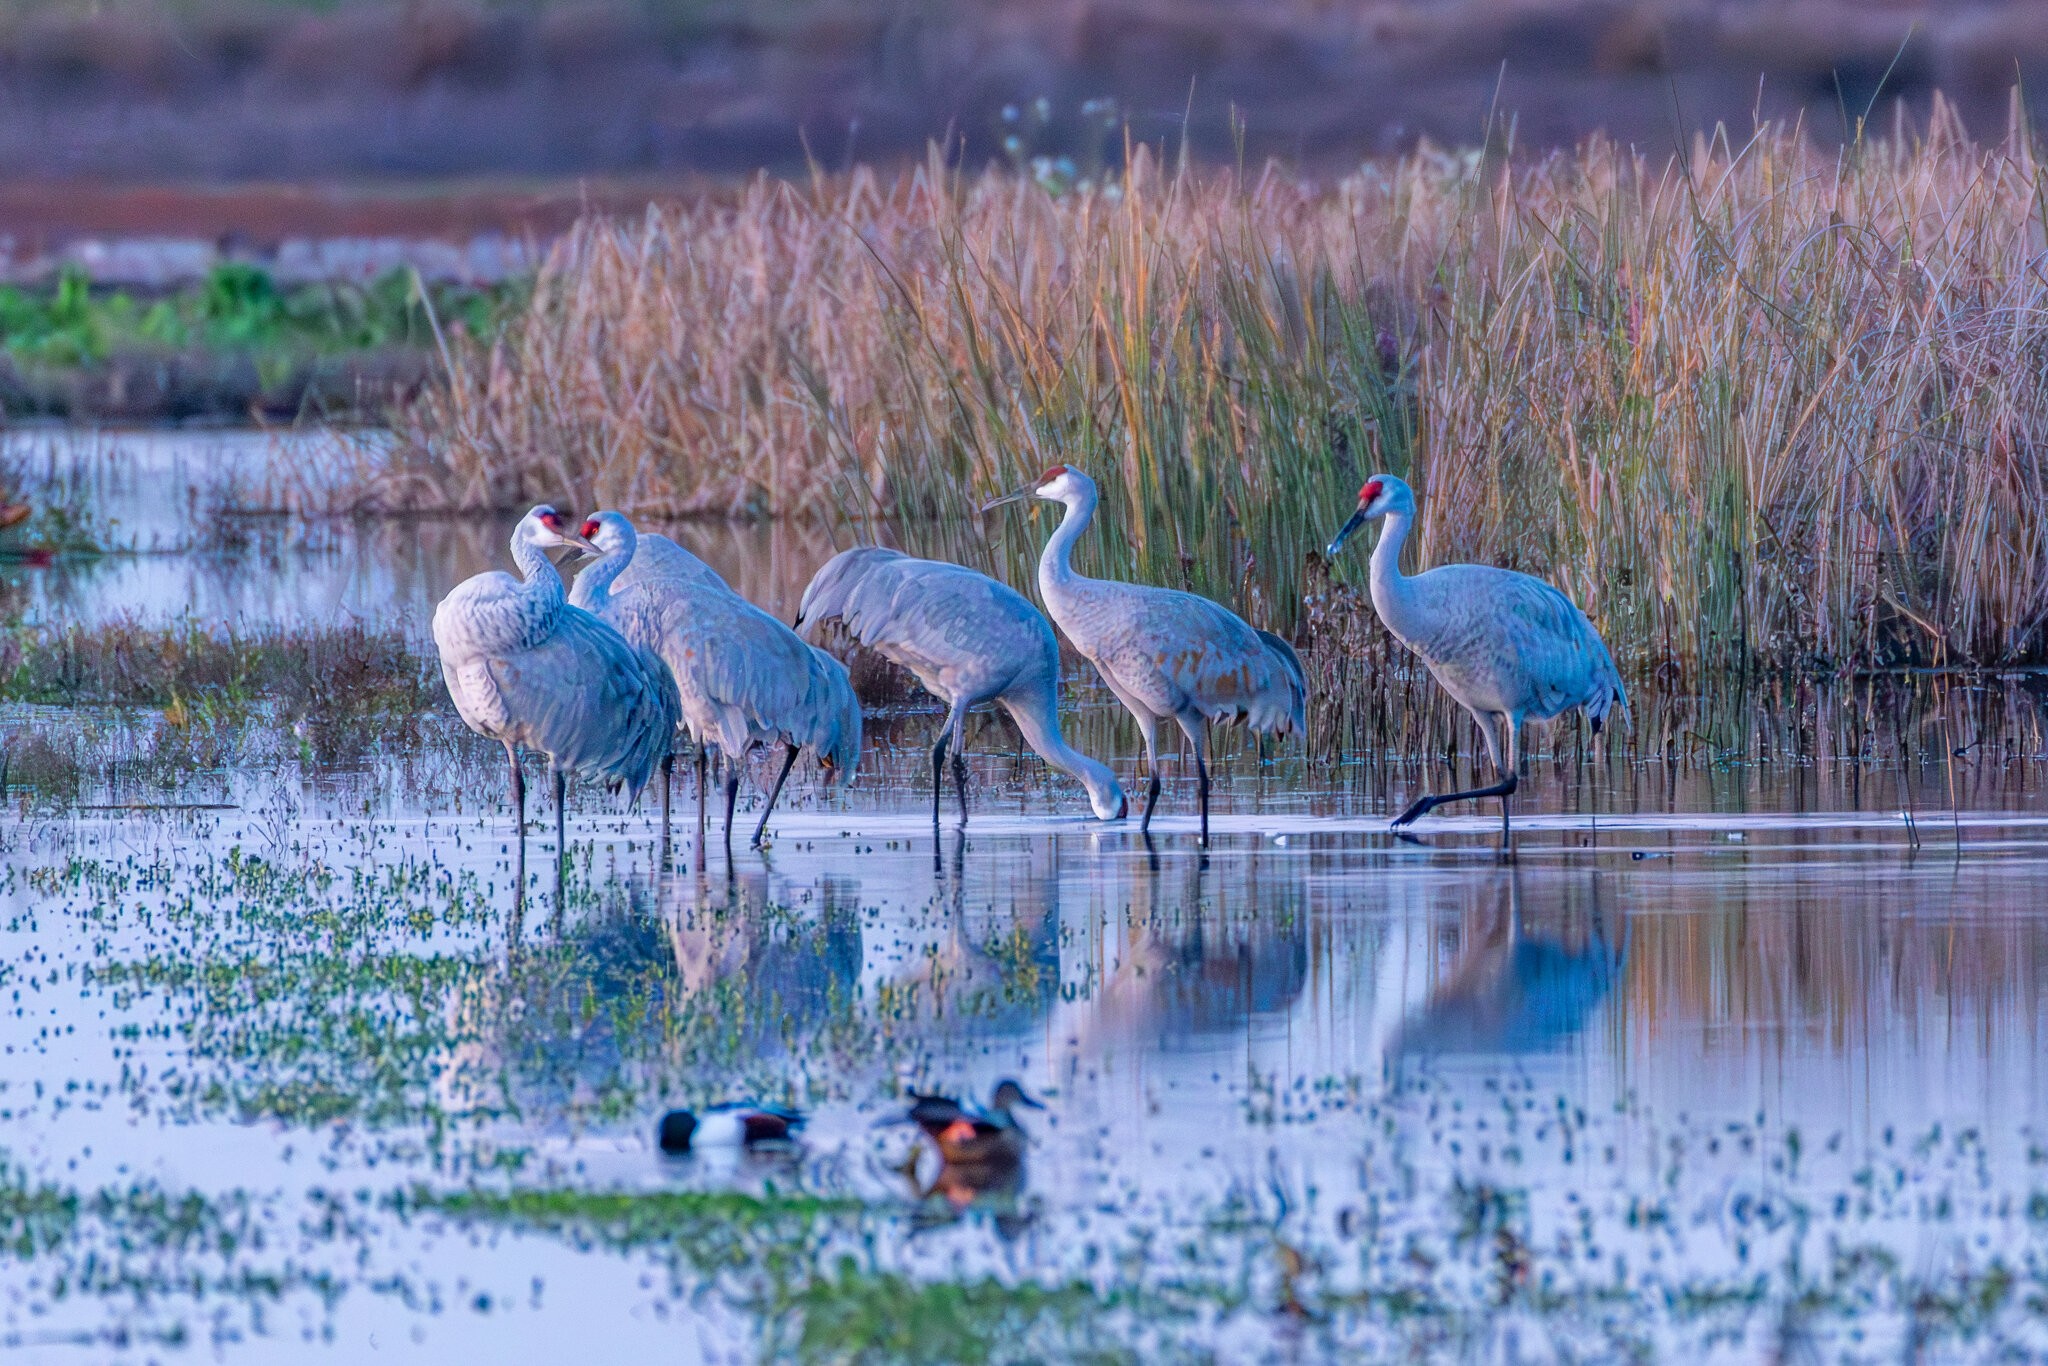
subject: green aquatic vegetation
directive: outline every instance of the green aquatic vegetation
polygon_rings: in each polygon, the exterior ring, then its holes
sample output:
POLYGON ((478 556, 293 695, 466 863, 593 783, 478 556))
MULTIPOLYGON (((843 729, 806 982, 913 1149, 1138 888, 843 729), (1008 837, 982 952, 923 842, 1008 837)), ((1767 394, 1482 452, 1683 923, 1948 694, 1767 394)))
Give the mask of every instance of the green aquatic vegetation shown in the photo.
MULTIPOLYGON (((679 1281, 716 1284, 721 1294, 745 1308, 760 1327, 764 1360, 993 1363, 1050 1360, 1118 1362, 1144 1359, 1126 1337, 1131 1325, 1109 1333, 1112 1319, 1136 1319, 1131 1290, 1103 1292, 1079 1276, 1047 1284, 986 1274, 934 1279, 877 1266, 874 1254, 858 1255, 847 1249, 901 1238, 911 1212, 904 1207, 806 1191, 596 1191, 556 1188, 438 1190, 418 1186, 388 1198, 385 1206, 406 1220, 430 1214, 469 1225, 508 1228, 620 1253, 656 1252, 679 1281)), ((1214 1293, 1188 1285, 1177 1293, 1199 1299, 1214 1293)), ((1184 1316, 1161 1299, 1162 1321, 1184 1316)))
POLYGON ((445 697, 437 667, 404 632, 356 624, 308 629, 269 625, 245 629, 190 620, 151 625, 126 617, 90 626, 15 623, 0 633, 0 699, 66 705, 83 703, 162 707, 173 727, 223 716, 236 720, 258 710, 316 723, 373 713, 413 716, 433 708, 445 697))
POLYGON ((1132 1344, 1105 1341, 1102 1321, 1111 1311, 1091 1285, 1081 1282, 1044 1286, 1031 1282, 1013 1283, 994 1276, 935 1282, 866 1270, 848 1256, 827 1274, 809 1281, 787 1306, 803 1324, 792 1345, 797 1360, 873 1363, 1020 1363, 1053 1360, 1082 1363, 1138 1362, 1145 1359, 1132 1344))
POLYGON ((868 1204, 852 1197, 801 1191, 776 1191, 760 1194, 731 1190, 610 1191, 560 1187, 482 1187, 447 1190, 420 1185, 387 1196, 384 1206, 404 1218, 430 1213, 469 1223, 499 1225, 554 1234, 618 1251, 685 1246, 705 1251, 705 1261, 714 1266, 742 1267, 750 1263, 734 1240, 757 1239, 775 1243, 801 1242, 823 1225, 864 1214, 868 1204))
MULTIPOLYGON (((358 771, 320 772, 226 715, 212 722, 241 757, 225 776, 240 812, 90 814, 0 822, 0 1000, 13 1012, 1 1109, 28 1157, 0 1169, 0 1244, 25 1314, 48 1313, 81 1342, 325 1330, 364 1315, 458 1333, 467 1313, 562 1312, 561 1287, 601 1279, 648 1316, 683 1320, 738 1358, 835 1361, 1503 1359, 1753 1359, 2035 1356, 2047 1345, 2040 1154, 2001 1125, 1940 1114, 1877 1137, 1753 1116, 1676 1117, 1527 1080, 1579 1070, 1570 1056, 1382 1070, 1362 1046, 1317 1058, 1312 1030, 1348 1032, 1358 1003, 1385 1004, 1391 952, 1435 954, 1429 989, 1457 990, 1507 876, 1420 851, 1223 840, 1205 862, 1168 843, 1156 867, 1104 840, 1085 896, 1019 858, 1015 836, 976 834, 958 883, 892 832, 794 837, 731 879, 648 873, 647 815, 582 817, 561 902, 550 896, 552 837, 528 840, 525 900, 515 901, 496 754, 435 730, 428 754, 382 754, 358 771), (873 1123, 903 1085, 974 1085, 1045 1037, 1080 1061, 1049 1092, 1021 1186, 963 1205, 913 1189, 897 1170, 912 1134, 873 1123), (648 1150, 654 1114, 748 1092, 816 1109, 805 1150, 771 1162, 666 1161, 648 1150), (237 1164, 211 1189, 106 1176, 162 1134, 175 1154, 218 1134, 237 1164), (1168 1118, 1104 1145, 1090 1105, 1126 1098, 1168 1118), (1414 895, 1419 940, 1389 948, 1390 902, 1414 895), (1117 1033, 1084 1032, 1097 1001, 1117 1033), (1099 1041, 1109 1082, 1088 1076, 1099 1041)), ((1913 915, 1865 941, 1819 910, 1800 916, 1802 996, 1850 1000, 1859 983, 1965 1014, 1981 999, 2029 1001, 2034 932, 1992 890, 2023 874, 2010 844, 1939 866, 1754 840, 1740 852, 1696 841, 1682 879, 1602 853, 1534 853, 1521 864, 1521 935, 1570 940, 1583 916, 1559 859, 1600 858, 1652 1016, 1614 1012, 1615 1029, 1686 1029, 1691 986, 1757 991, 1736 953, 1703 959, 1681 895, 1708 867, 1751 869, 1732 885, 1900 898, 1913 915)), ((29 707, 10 713, 59 738, 138 725, 134 710, 29 707)), ((1745 905, 1740 925, 1776 982, 1775 902, 1745 905)))
POLYGON ((523 301, 524 284, 483 287, 437 284, 423 290, 412 272, 397 269, 365 284, 335 281, 281 289, 259 265, 229 261, 214 267, 204 279, 154 298, 95 286, 85 271, 69 266, 47 287, 0 285, 0 351, 20 363, 67 368, 98 365, 123 352, 227 351, 251 353, 276 366, 298 357, 392 348, 435 349, 435 324, 458 333, 489 338, 504 315, 523 301))
POLYGON ((777 1070, 788 1059, 820 1080, 866 1074, 894 1052, 888 1039, 861 1025, 852 945, 834 924, 809 925, 778 911, 730 925, 742 962, 759 975, 745 991, 718 974, 694 985, 685 979, 670 927, 604 882, 573 897, 596 905, 549 937, 506 954, 501 943, 503 902, 488 896, 478 875, 408 858, 374 866, 339 866, 312 856, 269 858, 233 846, 223 855, 167 865, 80 859, 24 870, 25 885, 106 933, 143 928, 153 941, 146 953, 98 956, 80 968, 81 984, 127 1010, 152 1002, 185 1047, 183 1059, 160 1082, 174 1112, 320 1125, 341 1117, 378 1127, 462 1124, 513 1115, 585 1125, 634 1122, 668 1095, 712 1096, 744 1079, 765 1094, 783 1094, 791 1082, 777 1070))
POLYGON ((475 878, 407 860, 344 872, 313 859, 278 861, 231 848, 225 856, 176 865, 125 866, 80 859, 27 873, 27 884, 47 895, 86 894, 66 906, 71 915, 111 933, 133 928, 150 932, 157 946, 137 956, 100 955, 80 968, 80 983, 129 1011, 152 1002, 185 1045, 185 1061, 164 1076, 165 1099, 180 1111, 319 1125, 343 1116, 380 1125, 488 1117, 491 1090, 471 1075, 490 1060, 465 1061, 479 1044, 474 1023, 458 1008, 487 970, 448 946, 493 922, 475 878))

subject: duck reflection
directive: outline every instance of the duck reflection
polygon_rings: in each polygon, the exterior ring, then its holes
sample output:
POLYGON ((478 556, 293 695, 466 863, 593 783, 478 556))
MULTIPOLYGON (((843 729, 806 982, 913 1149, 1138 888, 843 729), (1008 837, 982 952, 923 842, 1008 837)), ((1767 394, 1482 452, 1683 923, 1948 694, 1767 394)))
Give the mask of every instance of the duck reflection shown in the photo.
POLYGON ((913 1105, 895 1121, 916 1124, 927 1143, 914 1146, 900 1169, 919 1205, 915 1223, 920 1230, 956 1222, 971 1213, 987 1213, 1000 1237, 1011 1241, 1032 1224, 1036 1211, 1023 1201, 1030 1140, 1014 1112, 1019 1108, 1044 1109, 1013 1080, 999 1081, 987 1107, 941 1095, 912 1093, 913 1105), (927 1180, 921 1174, 926 1146, 938 1159, 937 1169, 927 1180))
POLYGON ((1619 941, 1610 940, 1596 876, 1588 886, 1589 908, 1581 914, 1569 896, 1531 916, 1524 911, 1520 873, 1511 867, 1488 891, 1489 904, 1467 918, 1459 956, 1393 1038, 1388 1054, 1397 1068, 1403 1058, 1456 1055, 1535 1054, 1566 1049, 1616 987, 1626 954, 1626 924, 1619 941))

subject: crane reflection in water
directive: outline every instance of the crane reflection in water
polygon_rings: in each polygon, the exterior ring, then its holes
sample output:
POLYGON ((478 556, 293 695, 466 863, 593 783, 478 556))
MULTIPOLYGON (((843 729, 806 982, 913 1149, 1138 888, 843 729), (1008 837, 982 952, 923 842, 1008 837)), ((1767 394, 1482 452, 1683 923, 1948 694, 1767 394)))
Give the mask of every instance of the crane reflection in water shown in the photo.
POLYGON ((1618 937, 1611 936, 1597 873, 1587 882, 1588 906, 1582 913, 1566 898, 1539 908, 1525 906, 1520 872, 1511 865, 1492 881, 1484 904, 1466 917, 1457 955, 1421 1004, 1395 1030, 1386 1052, 1390 1077, 1398 1082, 1409 1059, 1538 1054, 1567 1050, 1618 985, 1626 957, 1628 934, 1625 920, 1618 937))
POLYGON ((453 1113, 507 1109, 545 1127, 604 1111, 655 1073, 737 1081, 763 1071, 780 1074, 788 1058, 860 1011, 863 940, 857 899, 849 879, 819 878, 801 911, 777 904, 771 876, 765 871, 722 878, 680 875, 659 883, 620 883, 585 913, 557 921, 539 942, 514 941, 503 960, 485 965, 451 1000, 450 1031, 456 1041, 440 1071, 440 1102, 453 1113))
POLYGON ((1310 978, 1309 909, 1303 881, 1287 876, 1262 877, 1259 856, 1254 852, 1214 886, 1208 856, 1161 858, 1151 851, 1124 864, 1129 876, 1107 887, 1083 935, 1062 954, 1067 1005, 1055 1037, 1068 1042, 1070 1067, 1086 1066, 1112 1041, 1148 1041, 1168 1051, 1202 1046, 1205 1040, 1238 1034, 1250 1019, 1279 1019, 1299 998, 1310 978))

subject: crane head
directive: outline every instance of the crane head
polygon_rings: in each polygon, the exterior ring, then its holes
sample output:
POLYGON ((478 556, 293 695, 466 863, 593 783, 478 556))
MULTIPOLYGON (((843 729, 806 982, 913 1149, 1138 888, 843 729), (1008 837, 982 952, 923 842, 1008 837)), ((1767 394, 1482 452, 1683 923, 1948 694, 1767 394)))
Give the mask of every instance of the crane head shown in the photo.
POLYGON ((985 514, 995 508, 1033 496, 1054 500, 1064 500, 1067 494, 1087 482, 1087 476, 1067 464, 1056 464, 1047 468, 1037 479, 983 505, 980 511, 985 514))
POLYGON ((1326 547, 1326 556, 1335 557, 1349 538, 1366 522, 1403 507, 1412 512, 1413 498, 1406 485, 1400 480, 1390 475, 1375 475, 1360 488, 1356 510, 1326 547))
POLYGON ((565 546, 589 553, 598 553, 580 533, 568 529, 562 514, 550 505, 541 504, 533 507, 523 519, 515 534, 523 536, 534 544, 546 548, 565 546))
POLYGON ((579 535, 587 544, 585 555, 601 556, 624 552, 629 558, 638 538, 631 523, 624 515, 615 511, 601 511, 592 514, 582 522, 579 535))

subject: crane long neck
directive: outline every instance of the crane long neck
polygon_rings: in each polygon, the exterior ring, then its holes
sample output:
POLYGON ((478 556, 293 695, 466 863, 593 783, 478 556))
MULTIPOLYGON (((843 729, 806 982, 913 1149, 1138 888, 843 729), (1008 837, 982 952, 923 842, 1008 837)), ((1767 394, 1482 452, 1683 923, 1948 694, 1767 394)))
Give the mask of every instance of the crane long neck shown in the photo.
POLYGON ((1098 502, 1098 494, 1088 487, 1067 503, 1064 516, 1042 552, 1038 572, 1040 591, 1050 605, 1055 597, 1076 587, 1084 578, 1072 568, 1071 557, 1073 547, 1092 519, 1098 502))
POLYGON ((631 563, 634 551, 632 546, 616 546, 601 557, 583 568, 577 575, 569 597, 570 603, 593 613, 602 613, 607 605, 611 585, 631 563))
POLYGON ((535 630, 543 632, 554 620, 566 602, 566 587, 558 570, 539 545, 521 534, 513 538, 511 548, 513 559, 520 570, 524 581, 522 589, 535 630))
POLYGON ((1058 719, 1056 697, 1034 696, 1014 703, 1006 698, 1002 704, 1015 721, 1027 744, 1051 766, 1072 776, 1083 784, 1099 814, 1112 804, 1110 793, 1115 790, 1116 781, 1113 771, 1100 762, 1074 748, 1065 741, 1058 719))
POLYGON ((1370 560, 1370 589, 1375 608, 1385 625, 1397 636, 1405 640, 1414 640, 1423 634, 1422 610, 1410 578, 1400 571, 1400 556, 1412 523, 1412 512, 1398 508, 1384 516, 1382 532, 1370 560))

